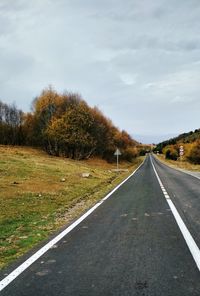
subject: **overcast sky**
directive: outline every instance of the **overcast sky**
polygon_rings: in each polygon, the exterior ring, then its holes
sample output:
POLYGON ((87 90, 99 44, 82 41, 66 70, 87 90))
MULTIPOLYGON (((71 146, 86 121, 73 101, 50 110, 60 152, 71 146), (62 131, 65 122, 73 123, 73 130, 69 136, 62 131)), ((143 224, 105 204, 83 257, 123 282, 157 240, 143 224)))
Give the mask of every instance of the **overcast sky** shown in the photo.
POLYGON ((61 92, 65 90, 79 92, 86 101, 92 106, 97 105, 120 129, 124 129, 141 141, 156 142, 171 135, 200 128, 200 0, 194 0, 58 0, 0 0, 0 100, 7 103, 15 102, 18 107, 25 111, 29 111, 33 98, 40 94, 41 90, 51 84, 57 91, 61 92))

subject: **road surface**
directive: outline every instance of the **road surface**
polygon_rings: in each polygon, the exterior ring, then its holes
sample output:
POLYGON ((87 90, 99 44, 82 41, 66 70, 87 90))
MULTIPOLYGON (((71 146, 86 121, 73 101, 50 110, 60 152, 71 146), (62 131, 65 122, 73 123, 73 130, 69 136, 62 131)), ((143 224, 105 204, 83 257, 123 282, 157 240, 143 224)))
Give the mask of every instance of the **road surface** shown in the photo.
POLYGON ((194 259, 179 228, 160 186, 152 165, 153 163, 162 183, 186 226, 200 248, 200 180, 194 177, 175 170, 166 166, 153 157, 147 156, 145 162, 133 176, 129 179, 103 203, 74 229, 0 292, 2 296, 78 296, 103 295, 124 296, 128 295, 149 296, 200 296, 200 272, 194 259))

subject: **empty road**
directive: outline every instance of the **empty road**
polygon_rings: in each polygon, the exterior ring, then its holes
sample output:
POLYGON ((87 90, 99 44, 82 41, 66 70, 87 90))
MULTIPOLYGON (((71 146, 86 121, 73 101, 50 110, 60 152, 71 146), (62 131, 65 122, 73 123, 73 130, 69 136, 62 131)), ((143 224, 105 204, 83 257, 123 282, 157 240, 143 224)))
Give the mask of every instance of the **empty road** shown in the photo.
POLYGON ((152 156, 147 156, 146 160, 133 176, 129 179, 116 191, 83 221, 7 286, 1 292, 1 296, 64 296, 68 295, 75 296, 105 295, 122 296, 130 295, 153 296, 200 296, 200 273, 198 267, 198 248, 196 262, 179 228, 169 204, 173 203, 196 244, 200 248, 200 180, 194 177, 167 167, 152 156), (159 184, 157 173, 161 181, 163 185, 159 184))

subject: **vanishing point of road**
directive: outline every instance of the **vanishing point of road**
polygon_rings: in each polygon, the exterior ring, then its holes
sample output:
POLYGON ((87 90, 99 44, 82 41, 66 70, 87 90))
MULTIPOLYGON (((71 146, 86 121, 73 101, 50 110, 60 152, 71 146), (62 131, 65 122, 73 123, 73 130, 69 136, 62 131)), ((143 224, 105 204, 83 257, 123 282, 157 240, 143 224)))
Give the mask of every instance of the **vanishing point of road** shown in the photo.
POLYGON ((66 235, 4 288, 0 291, 2 296, 88 296, 92 295, 97 296, 127 296, 200 296, 199 252, 200 242, 200 180, 194 177, 168 167, 150 154, 138 170, 106 200, 71 231, 66 235), (184 235, 185 227, 188 231, 185 236, 189 238, 187 244, 184 235), (179 218, 175 218, 174 213, 177 209, 179 218), (194 253, 187 247, 190 243, 194 253), (180 229, 183 223, 183 234, 180 229), (177 219, 181 220, 179 227, 177 219))

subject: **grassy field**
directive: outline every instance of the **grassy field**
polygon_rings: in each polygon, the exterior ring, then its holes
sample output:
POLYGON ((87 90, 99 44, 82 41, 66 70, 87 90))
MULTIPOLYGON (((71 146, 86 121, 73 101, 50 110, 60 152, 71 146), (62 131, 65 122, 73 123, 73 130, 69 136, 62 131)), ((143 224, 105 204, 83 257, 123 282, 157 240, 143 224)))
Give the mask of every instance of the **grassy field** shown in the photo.
POLYGON ((156 156, 163 162, 171 166, 171 167, 187 170, 196 172, 200 172, 200 165, 196 165, 188 162, 189 161, 184 160, 180 161, 180 160, 175 161, 173 160, 165 159, 165 155, 161 154, 156 156))
POLYGON ((131 166, 126 163, 120 164, 122 168, 128 168, 129 172, 114 172, 111 170, 115 166, 99 159, 92 159, 79 162, 67 159, 48 156, 46 153, 40 150, 29 148, 0 146, 0 234, 1 238, 0 245, 0 268, 4 267, 25 253, 30 249, 41 241, 45 239, 51 234, 70 222, 94 204, 109 191, 124 179, 133 170, 143 161, 139 157, 131 166), (90 173, 89 178, 83 178, 81 173, 90 173))

